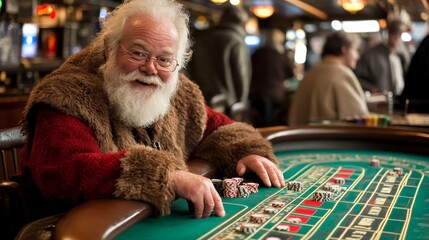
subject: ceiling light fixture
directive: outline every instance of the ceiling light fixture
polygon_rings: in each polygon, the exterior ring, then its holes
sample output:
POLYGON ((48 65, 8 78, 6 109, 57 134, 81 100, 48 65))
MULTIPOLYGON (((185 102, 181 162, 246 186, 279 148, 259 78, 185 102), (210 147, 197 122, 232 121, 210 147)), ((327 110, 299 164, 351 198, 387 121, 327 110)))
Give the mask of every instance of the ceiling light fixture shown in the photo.
POLYGON ((229 0, 211 0, 212 2, 218 5, 225 3, 225 2, 229 0))
POLYGON ((343 8, 344 9, 349 12, 353 14, 361 10, 365 7, 366 3, 366 0, 338 0, 338 2, 343 8))
POLYGON ((274 7, 270 5, 262 5, 258 6, 254 6, 249 9, 253 12, 253 14, 259 18, 267 18, 271 16, 274 12, 274 7))

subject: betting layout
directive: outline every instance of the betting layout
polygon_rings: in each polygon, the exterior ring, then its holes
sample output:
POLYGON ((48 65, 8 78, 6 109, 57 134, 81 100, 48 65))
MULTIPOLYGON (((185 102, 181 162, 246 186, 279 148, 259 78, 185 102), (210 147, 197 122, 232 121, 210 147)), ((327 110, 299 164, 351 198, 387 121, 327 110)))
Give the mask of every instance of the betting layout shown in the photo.
POLYGON ((188 210, 187 202, 179 198, 173 205, 171 215, 160 218, 148 218, 133 226, 116 239, 137 239, 142 236, 151 239, 171 239, 171 235, 164 233, 173 232, 176 239, 357 239, 429 239, 427 232, 429 225, 429 158, 419 156, 385 152, 334 150, 305 150, 289 152, 276 152, 287 185, 283 188, 266 188, 260 185, 256 192, 240 197, 222 197, 227 216, 222 218, 214 216, 196 220, 188 210))
MULTIPOLYGON (((288 183, 287 187, 267 196, 252 208, 240 212, 206 234, 199 239, 361 239, 404 239, 408 237, 424 239, 429 238, 425 230, 429 212, 425 214, 418 210, 425 201, 424 196, 428 197, 427 188, 423 192, 422 185, 428 185, 426 174, 429 162, 410 159, 409 157, 394 157, 387 155, 320 153, 313 154, 279 154, 281 165, 285 170, 285 176, 288 183)), ((224 200, 225 204, 238 204, 232 201, 224 200)))

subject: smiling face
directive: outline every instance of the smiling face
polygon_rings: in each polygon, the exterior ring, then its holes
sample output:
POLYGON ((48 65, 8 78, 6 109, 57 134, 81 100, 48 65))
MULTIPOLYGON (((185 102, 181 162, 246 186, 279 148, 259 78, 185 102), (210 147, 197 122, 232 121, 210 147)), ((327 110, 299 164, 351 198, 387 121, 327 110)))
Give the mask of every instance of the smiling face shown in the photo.
POLYGON ((154 58, 150 59, 147 63, 143 65, 130 61, 131 56, 129 52, 136 51, 145 51, 149 53, 151 57, 156 57, 170 55, 175 57, 177 46, 178 37, 177 30, 171 22, 165 22, 161 20, 157 20, 145 15, 137 15, 129 18, 124 27, 123 35, 120 42, 123 46, 123 48, 119 46, 115 58, 108 58, 103 71, 105 81, 104 86, 110 102, 120 117, 127 125, 135 127, 147 127, 166 114, 170 105, 170 100, 177 88, 178 84, 178 69, 172 72, 160 71, 156 68, 154 58))

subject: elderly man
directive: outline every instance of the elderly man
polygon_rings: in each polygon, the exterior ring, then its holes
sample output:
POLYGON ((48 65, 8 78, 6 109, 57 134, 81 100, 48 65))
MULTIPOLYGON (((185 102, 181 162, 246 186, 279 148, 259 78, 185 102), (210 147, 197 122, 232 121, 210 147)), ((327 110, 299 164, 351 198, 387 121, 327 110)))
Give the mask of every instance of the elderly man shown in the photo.
POLYGON ((44 199, 61 203, 76 204, 90 199, 105 198, 120 198, 146 201, 154 205, 157 215, 170 214, 170 204, 179 196, 195 204, 195 218, 208 217, 214 211, 217 216, 225 216, 221 199, 210 180, 189 172, 186 163, 191 158, 203 159, 215 167, 225 176, 240 176, 253 171, 266 186, 284 187, 283 173, 279 170, 270 145, 254 128, 243 123, 236 123, 206 106, 199 88, 179 73, 190 58, 190 48, 187 12, 183 6, 172 0, 130 0, 122 4, 110 15, 96 39, 86 48, 70 58, 58 69, 46 77, 31 93, 22 122, 27 138, 22 160, 23 176, 28 185, 33 185, 42 195, 44 199))

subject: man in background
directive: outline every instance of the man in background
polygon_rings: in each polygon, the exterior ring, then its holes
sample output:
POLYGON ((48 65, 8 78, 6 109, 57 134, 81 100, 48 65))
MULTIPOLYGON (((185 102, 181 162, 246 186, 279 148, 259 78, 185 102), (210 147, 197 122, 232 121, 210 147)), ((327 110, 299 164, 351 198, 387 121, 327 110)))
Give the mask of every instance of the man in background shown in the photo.
POLYGON ((306 125, 315 122, 326 120, 340 121, 348 117, 353 117, 356 115, 368 115, 369 113, 366 103, 364 93, 355 75, 352 70, 356 65, 359 56, 360 38, 356 35, 340 31, 332 33, 326 40, 322 52, 322 60, 315 66, 308 71, 301 82, 293 95, 289 115, 289 126, 295 126, 306 125))
POLYGON ((228 5, 223 12, 218 25, 208 29, 200 31, 195 31, 193 36, 194 40, 194 49, 192 59, 188 65, 187 70, 189 76, 201 89, 208 104, 214 96, 221 94, 225 95, 227 104, 227 108, 238 102, 246 102, 248 98, 251 76, 251 66, 249 49, 244 41, 246 34, 245 29, 245 25, 248 19, 248 14, 243 8, 233 5, 228 5))
POLYGON ((373 93, 377 93, 392 92, 395 97, 401 95, 404 85, 404 74, 409 62, 410 57, 408 52, 404 51, 401 35, 404 30, 404 25, 398 20, 393 20, 388 23, 387 33, 388 31, 388 37, 387 42, 383 41, 365 51, 362 55, 356 67, 355 72, 364 90, 373 93))

